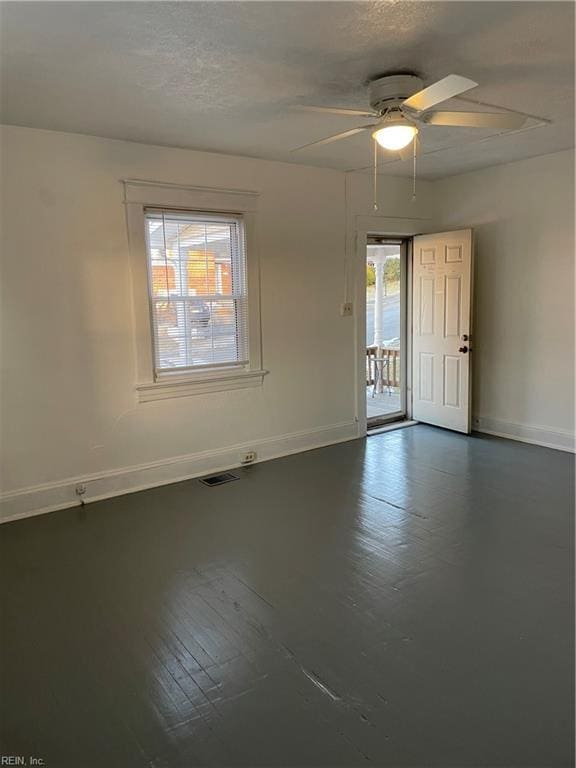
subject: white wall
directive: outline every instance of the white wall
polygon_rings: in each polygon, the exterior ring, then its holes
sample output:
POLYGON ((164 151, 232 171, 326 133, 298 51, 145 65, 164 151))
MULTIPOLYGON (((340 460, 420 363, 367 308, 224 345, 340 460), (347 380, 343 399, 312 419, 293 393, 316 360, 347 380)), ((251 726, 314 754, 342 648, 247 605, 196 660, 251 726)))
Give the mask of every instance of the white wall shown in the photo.
POLYGON ((435 183, 436 223, 439 229, 474 227, 476 243, 474 365, 474 408, 477 428, 565 448, 574 443, 574 151, 566 151, 469 173, 435 183))
POLYGON ((236 465, 241 447, 255 447, 261 459, 357 436, 359 378, 355 374, 359 338, 354 318, 340 318, 340 302, 354 296, 365 267, 354 242, 356 229, 397 233, 472 225, 478 232, 476 409, 485 425, 542 430, 527 434, 551 441, 573 431, 573 309, 572 154, 563 153, 433 183, 421 182, 415 204, 408 179, 382 179, 379 212, 372 211, 370 176, 328 170, 15 127, 2 127, 2 363, 1 420, 4 518, 76 503, 74 486, 87 478, 88 499, 236 465), (262 387, 138 404, 127 236, 120 180, 124 178, 257 190, 260 194, 260 239, 264 365, 270 372, 262 387))
MULTIPOLYGON (((340 304, 345 298, 346 246, 345 174, 335 171, 15 127, 1 128, 3 225, 2 230, 2 432, 4 517, 75 503, 74 486, 87 477, 88 499, 237 464, 241 446, 255 447, 261 458, 357 436, 354 358, 355 319, 340 317, 340 304), (255 190, 261 194, 259 211, 264 367, 270 370, 262 388, 199 395, 139 405, 135 394, 136 374, 127 237, 121 186, 122 178, 255 190)), ((390 208, 397 215, 404 207, 404 195, 390 208)), ((393 197, 395 182, 387 183, 393 197)))
MULTIPOLYGON (((207 452, 217 452, 210 462, 181 461, 176 469, 148 470, 125 480, 90 483, 88 497, 108 493, 113 483, 131 487, 236 462, 238 456, 217 453, 228 446, 249 445, 303 431, 309 433, 289 449, 356 435, 353 389, 353 320, 338 315, 343 296, 345 219, 343 174, 334 171, 6 126, 2 131, 3 233, 2 414, 4 492, 27 488, 207 452), (177 183, 258 190, 261 195, 259 212, 264 366, 270 370, 262 388, 209 394, 143 404, 137 404, 128 249, 121 180, 127 177, 177 183)), ((31 505, 51 506, 74 500, 74 488, 66 487, 8 499, 9 514, 19 513, 31 505)), ((276 443, 261 450, 273 454, 278 448, 276 443)))
POLYGON ((415 198, 413 198, 413 181, 409 178, 389 176, 379 176, 377 184, 377 193, 378 209, 374 210, 373 176, 371 172, 348 172, 347 177, 347 208, 350 225, 352 229, 370 219, 370 226, 377 226, 389 234, 404 234, 395 231, 398 227, 411 229, 413 221, 418 222, 418 228, 432 226, 434 210, 434 183, 418 179, 415 198))

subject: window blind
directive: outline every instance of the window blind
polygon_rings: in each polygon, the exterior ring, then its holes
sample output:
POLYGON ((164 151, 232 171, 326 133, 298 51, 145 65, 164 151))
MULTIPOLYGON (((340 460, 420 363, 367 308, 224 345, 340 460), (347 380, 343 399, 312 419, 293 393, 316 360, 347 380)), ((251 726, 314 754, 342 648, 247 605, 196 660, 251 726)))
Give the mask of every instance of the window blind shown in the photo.
POLYGON ((156 373, 248 364, 248 315, 245 238, 242 216, 145 209, 145 217, 150 301, 153 330, 155 367, 156 373))

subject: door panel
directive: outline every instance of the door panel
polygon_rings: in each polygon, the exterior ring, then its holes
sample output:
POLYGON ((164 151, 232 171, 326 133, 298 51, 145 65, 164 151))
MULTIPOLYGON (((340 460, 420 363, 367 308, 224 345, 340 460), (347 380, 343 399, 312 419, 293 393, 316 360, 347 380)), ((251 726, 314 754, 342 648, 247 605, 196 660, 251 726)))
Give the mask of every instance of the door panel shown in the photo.
POLYGON ((470 352, 473 254, 472 249, 472 229, 414 237, 413 284, 413 419, 468 433, 471 425, 470 373, 471 363, 470 352))
POLYGON ((426 353, 420 353, 420 370, 419 395, 421 400, 425 402, 433 402, 434 374, 434 355, 426 353))
POLYGON ((444 355, 444 373, 443 380, 444 390, 443 405, 458 408, 460 407, 460 358, 452 355, 444 355))
POLYGON ((420 331, 421 335, 434 335, 434 277, 422 277, 420 282, 421 286, 420 297, 420 331))
POLYGON ((461 275, 456 276, 445 276, 445 282, 444 305, 444 338, 460 337, 461 301, 461 275))

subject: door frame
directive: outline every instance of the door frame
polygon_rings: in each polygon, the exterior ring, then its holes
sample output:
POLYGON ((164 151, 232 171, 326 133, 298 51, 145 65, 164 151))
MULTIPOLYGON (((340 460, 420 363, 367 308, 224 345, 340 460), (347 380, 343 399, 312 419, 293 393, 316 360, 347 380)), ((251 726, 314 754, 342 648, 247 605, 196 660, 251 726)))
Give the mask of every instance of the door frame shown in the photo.
MULTIPOLYGON (((377 235, 370 233, 367 238, 367 247, 372 244, 368 241, 374 239, 383 240, 385 244, 398 244, 400 248, 400 325, 399 329, 401 354, 400 361, 400 406, 399 411, 401 415, 393 414, 383 416, 369 426, 367 421, 367 429, 377 429, 383 426, 408 418, 409 403, 407 383, 408 359, 406 353, 408 334, 408 317, 407 310, 408 288, 408 259, 412 249, 412 242, 411 238, 404 236, 377 235)), ((364 324, 364 331, 366 334, 366 324, 364 324)), ((364 318, 367 313, 364 311, 364 318)))
POLYGON ((351 246, 355 291, 355 381, 356 419, 358 426, 358 437, 367 437, 366 383, 365 367, 366 363, 366 248, 369 236, 409 239, 410 243, 407 249, 406 266, 406 302, 405 323, 406 351, 405 355, 406 399, 406 419, 410 419, 412 414, 412 377, 411 373, 412 343, 412 255, 411 238, 417 235, 430 233, 434 230, 430 219, 385 217, 379 216, 357 216, 351 246))

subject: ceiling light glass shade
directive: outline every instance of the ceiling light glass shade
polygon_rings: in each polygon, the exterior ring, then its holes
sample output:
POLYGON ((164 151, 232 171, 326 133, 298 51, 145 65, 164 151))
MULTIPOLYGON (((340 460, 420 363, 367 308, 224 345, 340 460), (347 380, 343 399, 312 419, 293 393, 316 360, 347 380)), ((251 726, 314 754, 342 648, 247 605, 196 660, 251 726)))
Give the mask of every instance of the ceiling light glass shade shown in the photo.
POLYGON ((400 150, 407 146, 414 138, 418 132, 418 129, 403 118, 399 118, 380 128, 372 133, 372 137, 377 141, 379 145, 388 150, 400 150))

